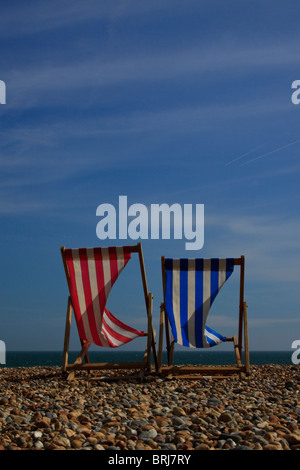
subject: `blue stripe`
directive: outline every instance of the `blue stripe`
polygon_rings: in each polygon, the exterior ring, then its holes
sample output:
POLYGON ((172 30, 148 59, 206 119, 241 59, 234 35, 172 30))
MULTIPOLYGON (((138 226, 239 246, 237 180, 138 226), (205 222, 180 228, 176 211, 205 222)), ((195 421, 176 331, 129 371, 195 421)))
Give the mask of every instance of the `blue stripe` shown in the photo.
POLYGON ((188 331, 188 259, 181 259, 180 262, 180 319, 182 338, 182 344, 185 346, 189 346, 188 331))
MULTIPOLYGON (((203 335, 206 333, 202 331, 203 323, 203 259, 196 259, 195 274, 195 340, 197 348, 203 348, 203 335)), ((182 343, 185 346, 189 346, 188 329, 188 295, 193 294, 188 292, 188 259, 180 259, 180 290, 179 294, 180 316, 182 343)), ((166 278, 165 293, 165 304, 175 342, 179 341, 176 329, 173 306, 173 259, 167 258, 165 261, 165 274, 166 278)), ((211 288, 210 304, 211 306, 219 290, 219 259, 211 259, 211 272, 210 274, 211 288)), ((226 259, 226 280, 230 277, 234 268, 234 258, 226 259)), ((206 326, 205 329, 207 332, 211 332, 222 341, 227 339, 213 330, 206 326)), ((205 336, 209 346, 216 346, 215 341, 205 336)))
MULTIPOLYGON (((226 341, 226 337, 218 333, 212 329, 207 326, 206 325, 205 330, 220 339, 220 341, 226 341)), ((208 344, 209 342, 210 347, 215 346, 217 343, 212 339, 207 336, 206 337, 208 344)))
POLYGON ((166 258, 165 261, 165 270, 173 270, 173 259, 169 258, 166 258))
POLYGON ((203 259, 196 259, 195 262, 196 266, 195 267, 196 272, 195 273, 195 326, 196 348, 203 348, 203 330, 202 332, 203 326, 203 259))
POLYGON ((207 336, 206 337, 207 343, 208 343, 210 347, 212 347, 216 345, 216 344, 212 339, 207 336))
POLYGON ((169 320, 171 326, 172 332, 175 342, 177 342, 177 333, 175 323, 173 307, 173 260, 171 259, 166 259, 165 262, 165 273, 166 277, 165 294, 165 306, 166 310, 169 320))
POLYGON ((212 305, 215 298, 218 293, 219 287, 219 259, 211 259, 211 279, 210 298, 210 306, 212 305))

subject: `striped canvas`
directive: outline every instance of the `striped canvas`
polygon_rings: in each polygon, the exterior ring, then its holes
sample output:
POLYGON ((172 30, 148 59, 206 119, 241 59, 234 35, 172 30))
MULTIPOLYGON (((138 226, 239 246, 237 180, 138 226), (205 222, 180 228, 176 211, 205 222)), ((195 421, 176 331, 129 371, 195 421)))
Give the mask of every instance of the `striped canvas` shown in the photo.
POLYGON ((113 285, 131 257, 131 253, 128 247, 111 247, 107 248, 97 248, 65 249, 65 256, 70 278, 70 294, 73 306, 80 339, 100 346, 111 347, 117 347, 126 343, 139 336, 144 336, 144 332, 140 332, 132 328, 120 321, 113 315, 109 312, 105 306, 111 289, 113 285))
POLYGON ((222 286, 232 273, 234 268, 234 259, 171 259, 167 258, 165 261, 165 305, 167 314, 171 325, 174 341, 181 345, 193 348, 206 348, 214 346, 219 343, 226 340, 226 338, 206 326, 207 317, 212 304, 215 298, 222 286))

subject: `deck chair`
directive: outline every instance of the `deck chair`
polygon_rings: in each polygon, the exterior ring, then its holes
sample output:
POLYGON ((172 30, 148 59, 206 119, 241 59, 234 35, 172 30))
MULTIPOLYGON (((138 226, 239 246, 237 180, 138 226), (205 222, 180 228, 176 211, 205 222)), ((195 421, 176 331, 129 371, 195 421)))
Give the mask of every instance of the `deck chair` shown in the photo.
POLYGON ((247 306, 244 300, 244 277, 245 261, 243 255, 241 258, 229 259, 173 259, 162 257, 162 271, 164 300, 161 305, 158 362, 158 374, 173 376, 179 375, 186 378, 192 378, 202 376, 210 376, 221 378, 231 375, 241 376, 250 374, 248 339, 247 314, 247 306), (213 330, 206 325, 207 317, 213 302, 220 289, 233 273, 235 266, 240 266, 240 275, 238 329, 237 333, 231 337, 226 337, 213 330), (175 343, 192 348, 210 348, 227 341, 233 342, 236 364, 229 366, 189 366, 177 367, 173 366, 174 347, 175 343), (168 366, 162 366, 163 332, 165 328, 168 366), (242 363, 242 344, 243 334, 244 332, 245 364, 242 363))
POLYGON ((155 363, 157 369, 157 359, 154 334, 152 323, 152 294, 148 290, 141 243, 136 244, 138 245, 117 247, 68 249, 61 247, 61 253, 70 294, 68 300, 64 342, 62 371, 70 379, 74 379, 76 370, 99 370, 130 369, 139 370, 142 375, 151 369, 151 348, 153 352, 155 363), (106 307, 109 294, 118 277, 129 261, 133 252, 138 254, 148 319, 147 326, 147 332, 139 331, 122 322, 113 315, 106 307), (92 344, 102 347, 117 348, 140 336, 147 336, 147 343, 143 360, 134 362, 102 363, 91 363, 89 359, 88 350, 92 344), (68 356, 72 311, 74 312, 82 350, 73 364, 68 364, 68 356))

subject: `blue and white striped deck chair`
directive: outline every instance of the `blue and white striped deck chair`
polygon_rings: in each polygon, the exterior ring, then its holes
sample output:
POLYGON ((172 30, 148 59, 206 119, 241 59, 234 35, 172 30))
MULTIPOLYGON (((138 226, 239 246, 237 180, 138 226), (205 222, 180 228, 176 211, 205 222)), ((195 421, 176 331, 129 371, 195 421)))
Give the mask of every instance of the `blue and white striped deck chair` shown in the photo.
MULTIPOLYGON (((243 299, 244 293, 244 257, 220 259, 215 258, 209 259, 175 259, 162 257, 162 266, 164 297, 164 301, 161 306, 161 319, 159 371, 162 372, 162 345, 163 323, 166 322, 166 331, 168 362, 168 371, 173 362, 174 343, 191 348, 210 348, 226 341, 234 341, 237 365, 229 372, 243 371, 248 373, 248 365, 244 368, 241 362, 241 344, 243 326, 245 331, 245 351, 247 348, 247 362, 248 360, 248 344, 246 304, 243 299), (241 265, 239 322, 239 342, 236 335, 228 338, 208 327, 206 323, 209 312, 215 298, 224 284, 233 273, 235 265, 241 265), (168 324, 170 324, 172 335, 171 342, 168 330, 168 324)), ((215 367, 212 372, 218 372, 215 367)), ((222 374, 226 369, 222 367, 222 374)), ((228 367, 225 374, 229 373, 228 367)), ((206 368, 201 370, 208 372, 206 368)))

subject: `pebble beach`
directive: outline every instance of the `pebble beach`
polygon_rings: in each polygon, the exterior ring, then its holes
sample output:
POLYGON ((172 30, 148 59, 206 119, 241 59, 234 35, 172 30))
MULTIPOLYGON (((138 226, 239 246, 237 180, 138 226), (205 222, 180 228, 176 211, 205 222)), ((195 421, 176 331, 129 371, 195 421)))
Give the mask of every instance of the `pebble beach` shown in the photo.
POLYGON ((60 367, 29 367, 0 369, 0 450, 94 450, 131 451, 143 450, 168 451, 223 450, 300 450, 300 408, 299 397, 300 383, 299 366, 271 365, 251 366, 251 376, 242 379, 232 378, 221 379, 203 378, 196 379, 161 378, 152 373, 142 379, 116 380, 100 381, 78 376, 79 380, 67 381, 63 378, 60 367))

